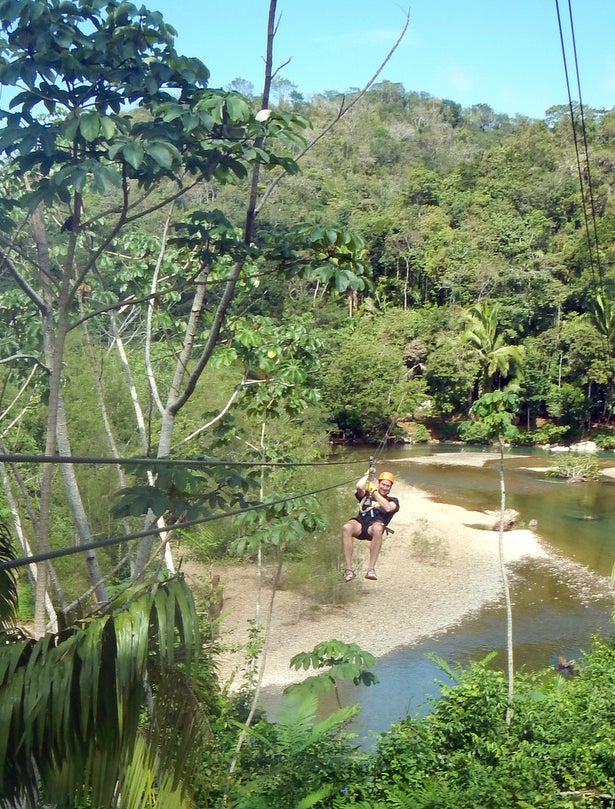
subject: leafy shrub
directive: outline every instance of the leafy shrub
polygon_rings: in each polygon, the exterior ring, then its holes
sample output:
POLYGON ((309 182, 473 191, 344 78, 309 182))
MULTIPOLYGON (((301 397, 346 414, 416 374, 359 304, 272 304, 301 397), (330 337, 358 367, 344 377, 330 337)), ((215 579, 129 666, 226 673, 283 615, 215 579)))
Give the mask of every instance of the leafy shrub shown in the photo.
POLYGON ((613 718, 615 683, 615 652, 613 644, 597 640, 578 677, 566 679, 552 671, 516 675, 513 719, 510 729, 506 730, 507 685, 504 673, 487 668, 489 658, 466 669, 452 669, 440 662, 453 684, 444 684, 441 697, 434 699, 431 712, 423 718, 406 718, 382 736, 372 760, 371 779, 363 786, 368 805, 440 809, 517 809, 522 808, 561 809, 575 805, 599 805, 591 801, 599 794, 615 794, 615 758, 612 753, 615 737, 613 718), (588 795, 588 803, 581 802, 583 794, 588 795))
POLYGON ((547 470, 546 475, 550 478, 560 478, 575 482, 579 482, 598 479, 600 476, 600 467, 595 456, 591 454, 566 453, 557 457, 554 461, 550 469, 547 470))
POLYGON ((485 423, 476 421, 463 421, 458 428, 458 433, 461 440, 469 444, 488 445, 493 444, 493 438, 490 428, 485 423))
POLYGON ((419 422, 411 422, 406 425, 404 432, 406 434, 410 437, 413 443, 425 443, 429 441, 431 437, 429 432, 425 425, 419 422))
POLYGON ((324 721, 317 721, 317 700, 314 694, 294 693, 285 696, 278 710, 278 721, 274 724, 259 721, 241 751, 241 781, 236 784, 237 793, 232 805, 240 809, 272 809, 279 807, 311 806, 320 807, 331 806, 331 797, 348 791, 349 786, 362 779, 362 758, 352 746, 351 737, 344 729, 344 725, 356 712, 356 708, 341 709, 324 721))
POLYGON ((591 433, 590 438, 603 450, 615 449, 615 429, 603 428, 591 433))
POLYGON ((520 430, 519 437, 514 443, 521 446, 539 446, 547 444, 558 444, 570 428, 564 425, 547 424, 534 430, 520 430))
POLYGON ((572 806, 598 806, 597 795, 615 795, 615 642, 595 638, 590 653, 579 662, 577 677, 565 677, 553 671, 516 674, 512 724, 507 730, 505 718, 508 705, 507 682, 504 672, 492 668, 493 654, 469 667, 452 667, 438 661, 447 678, 426 716, 405 718, 380 736, 374 753, 359 753, 344 726, 357 707, 343 709, 320 722, 315 703, 301 699, 285 703, 274 725, 259 719, 241 753, 241 777, 234 805, 243 809, 304 806, 367 809, 525 809, 568 809, 572 806))

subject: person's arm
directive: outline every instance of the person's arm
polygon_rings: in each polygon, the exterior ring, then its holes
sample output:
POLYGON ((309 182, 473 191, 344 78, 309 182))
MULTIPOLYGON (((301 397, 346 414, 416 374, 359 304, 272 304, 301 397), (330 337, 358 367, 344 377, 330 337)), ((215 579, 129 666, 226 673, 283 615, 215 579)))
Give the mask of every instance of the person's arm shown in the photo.
POLYGON ((387 498, 380 494, 377 490, 372 493, 372 497, 377 503, 380 508, 388 513, 393 512, 397 510, 397 503, 387 498))
POLYGON ((358 499, 362 499, 365 496, 367 483, 368 483, 369 475, 366 473, 363 477, 358 480, 356 484, 356 492, 358 499))

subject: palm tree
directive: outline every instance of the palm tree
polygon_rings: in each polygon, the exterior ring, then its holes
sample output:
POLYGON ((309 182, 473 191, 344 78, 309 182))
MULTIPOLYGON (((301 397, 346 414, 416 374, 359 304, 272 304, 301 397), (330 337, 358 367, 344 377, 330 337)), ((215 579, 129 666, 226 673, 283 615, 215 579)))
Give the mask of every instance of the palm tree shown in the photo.
POLYGON ((614 350, 613 345, 615 333, 615 302, 605 293, 600 291, 595 294, 590 312, 590 319, 604 340, 605 361, 604 365, 607 370, 607 394, 605 398, 603 415, 606 415, 612 401, 613 385, 614 361, 613 356, 614 350))
MULTIPOLYGON (((5 635, 0 643, 0 679, 0 807, 28 809, 42 805, 85 805, 117 809, 137 809, 158 805, 174 809, 190 806, 186 774, 194 770, 196 753, 203 748, 197 743, 205 727, 195 700, 190 697, 190 673, 199 648, 196 613, 191 593, 181 578, 173 578, 129 595, 118 608, 82 621, 59 634, 49 634, 38 640, 5 635)), ((0 603, 6 603, 8 581, 0 564, 0 603)), ((3 552, 6 537, 0 532, 0 544, 3 552)))
POLYGON ((522 347, 505 343, 505 338, 502 332, 498 331, 500 311, 500 306, 498 302, 491 304, 487 301, 480 301, 472 306, 465 315, 466 327, 461 336, 462 340, 466 342, 473 348, 477 355, 482 369, 482 377, 479 383, 479 396, 498 387, 495 383, 517 371, 523 359, 523 351, 522 347))
POLYGON ((597 292, 594 297, 593 301, 593 305, 590 311, 591 318, 595 326, 601 335, 605 337, 610 346, 615 330, 615 304, 604 292, 597 292))

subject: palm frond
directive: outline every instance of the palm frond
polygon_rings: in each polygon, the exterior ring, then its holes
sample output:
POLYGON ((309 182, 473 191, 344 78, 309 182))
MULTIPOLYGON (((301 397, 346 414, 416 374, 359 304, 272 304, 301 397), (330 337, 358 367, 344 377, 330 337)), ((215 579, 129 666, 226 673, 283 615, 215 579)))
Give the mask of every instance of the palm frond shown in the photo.
POLYGON ((196 611, 187 585, 179 578, 156 584, 127 602, 118 612, 99 615, 60 634, 0 647, 0 806, 9 806, 19 797, 28 806, 37 798, 62 805, 86 798, 90 805, 127 809, 149 805, 145 797, 151 787, 168 798, 164 805, 181 807, 187 782, 186 774, 193 761, 189 753, 196 749, 195 740, 203 730, 198 703, 190 698, 190 670, 198 649, 196 611))
MULTIPOLYGON (((17 579, 12 569, 4 569, 0 571, 0 629, 6 629, 13 625, 17 608, 18 601, 17 596, 17 579)), ((7 527, 4 523, 0 523, 0 562, 7 562, 11 561, 15 558, 11 535, 7 527)))

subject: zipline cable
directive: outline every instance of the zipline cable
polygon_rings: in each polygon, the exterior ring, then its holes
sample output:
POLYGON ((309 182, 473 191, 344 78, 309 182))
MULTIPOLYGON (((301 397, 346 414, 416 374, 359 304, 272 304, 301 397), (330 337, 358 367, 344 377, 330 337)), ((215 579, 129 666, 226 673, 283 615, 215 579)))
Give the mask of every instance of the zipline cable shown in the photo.
POLYGON ((125 542, 198 525, 281 504, 312 495, 314 495, 345 486, 354 481, 354 478, 309 492, 292 495, 278 500, 263 502, 215 515, 211 515, 162 526, 156 526, 140 531, 64 548, 52 550, 0 563, 0 572, 78 553, 112 546, 125 542))
POLYGON ((602 289, 603 283, 603 272, 600 254, 596 212, 596 208, 592 178, 584 107, 577 53, 575 29, 572 10, 571 0, 568 1, 569 16, 574 57, 576 80, 579 99, 579 108, 581 119, 585 161, 585 166, 587 174, 587 184, 589 196, 591 217, 593 226, 594 241, 596 253, 596 259, 600 284, 600 291, 605 291, 602 289))
POLYGON ((571 1, 568 0, 569 19, 574 58, 584 149, 587 190, 586 194, 577 137, 574 108, 573 107, 559 6, 559 0, 555 0, 569 104, 570 116, 576 155, 578 175, 582 204, 591 273, 591 285, 594 295, 594 315, 599 305, 601 312, 598 330, 607 356, 611 354, 610 337, 611 329, 606 318, 602 318, 602 311, 606 316, 608 307, 612 306, 607 297, 604 282, 604 275, 600 252, 600 242, 599 238, 588 142, 577 52, 575 29, 571 1), (587 210, 587 196, 591 207, 591 218, 593 226, 593 248, 587 210), (594 248, 595 250, 595 262, 598 272, 598 281, 594 268, 594 248))
POLYGON ((592 277, 592 283, 596 288, 595 266, 598 270, 600 290, 602 292, 603 276, 600 255, 596 216, 588 148, 587 135, 582 97, 573 17, 572 13, 571 0, 568 0, 569 14, 579 101, 579 106, 585 155, 585 169, 587 173, 587 194, 586 193, 574 112, 562 23, 559 5, 559 0, 555 0, 557 17, 569 106, 581 196, 583 213, 592 277), (591 216, 593 223, 594 244, 591 237, 589 218, 587 210, 587 196, 591 206, 591 216), (596 257, 594 260, 594 247, 596 252, 596 257))
POLYGON ((178 459, 164 458, 117 458, 89 456, 70 456, 0 453, 0 463, 37 463, 111 465, 160 466, 179 466, 198 467, 217 466, 240 467, 260 467, 264 466, 276 468, 333 466, 340 465, 349 466, 363 462, 357 461, 290 462, 234 461, 229 461, 213 458, 178 459))

